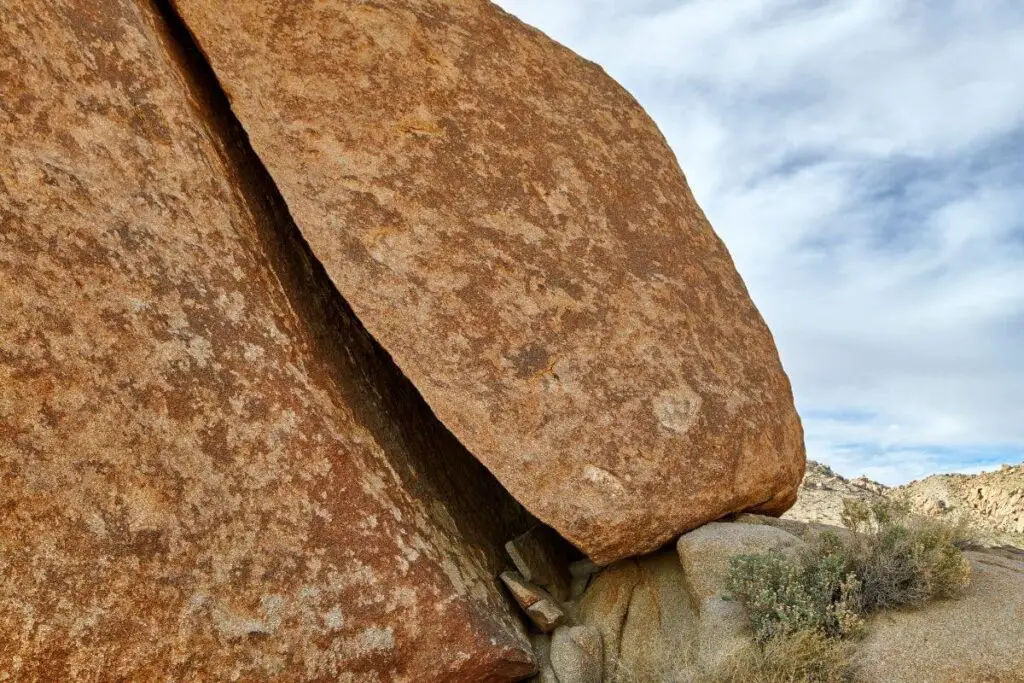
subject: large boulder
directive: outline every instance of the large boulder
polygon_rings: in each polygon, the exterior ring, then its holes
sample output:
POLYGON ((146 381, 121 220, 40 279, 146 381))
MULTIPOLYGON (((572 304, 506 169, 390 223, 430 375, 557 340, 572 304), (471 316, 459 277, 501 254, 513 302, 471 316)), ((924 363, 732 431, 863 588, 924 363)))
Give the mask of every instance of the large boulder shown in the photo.
POLYGON ((16 680, 213 680, 512 681, 534 670, 526 634, 495 582, 502 542, 525 530, 521 511, 487 471, 450 436, 357 322, 302 245, 271 185, 248 155, 192 57, 174 48, 179 38, 146 3, 129 0, 23 0, 0 3, 0 550, 0 678, 16 680))
POLYGON ((441 420, 530 511, 602 564, 656 549, 683 531, 744 508, 779 515, 791 505, 804 468, 803 433, 774 343, 724 248, 695 201, 671 150, 641 106, 602 71, 484 0, 422 0, 228 3, 224 0, 171 0, 215 70, 241 122, 315 255, 368 330, 392 356, 441 420))

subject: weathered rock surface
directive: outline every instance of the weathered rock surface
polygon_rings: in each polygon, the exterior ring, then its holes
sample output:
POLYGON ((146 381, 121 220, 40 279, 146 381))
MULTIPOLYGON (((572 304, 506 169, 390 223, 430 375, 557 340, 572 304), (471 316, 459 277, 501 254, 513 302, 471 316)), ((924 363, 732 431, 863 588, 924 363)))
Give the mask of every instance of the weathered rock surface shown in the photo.
POLYGON ((266 180, 244 162, 244 144, 227 129, 160 18, 143 1, 0 2, 0 628, 0 677, 21 680, 213 680, 512 681, 533 670, 527 637, 494 581, 502 542, 527 528, 496 482, 438 423, 351 315, 302 247, 266 180))
POLYGON ((690 672, 696 633, 697 616, 686 590, 686 581, 676 554, 672 552, 662 552, 651 555, 622 561, 607 568, 594 578, 579 604, 579 621, 602 634, 604 680, 613 683, 649 683, 684 680, 681 676, 690 672))
POLYGON ((776 550, 786 553, 795 553, 807 546, 800 538, 778 527, 740 523, 711 523, 681 537, 676 545, 685 578, 685 584, 696 618, 691 628, 695 633, 695 646, 692 666, 695 671, 714 672, 732 656, 749 646, 750 638, 745 612, 737 602, 727 599, 724 589, 730 561, 735 556, 776 550))
POLYGON ((897 683, 974 683, 988 681, 999 683, 1019 683, 1024 680, 1024 552, 1015 557, 990 552, 968 552, 972 567, 972 583, 960 599, 931 603, 919 609, 877 614, 867 623, 867 638, 858 645, 857 663, 861 680, 897 683))
POLYGON ((442 421, 529 510, 602 564, 655 549, 685 530, 744 508, 778 514, 792 504, 804 466, 802 431, 771 335, 751 301, 726 250, 705 219, 662 135, 636 102, 604 72, 483 0, 431 0, 227 3, 223 0, 172 0, 208 57, 257 153, 267 166, 313 252, 371 334, 386 348, 442 421))
POLYGON ((698 605, 708 599, 720 596, 731 558, 738 555, 765 552, 776 550, 787 552, 799 551, 806 544, 793 534, 775 526, 725 522, 718 522, 706 525, 681 537, 677 543, 677 550, 683 569, 686 574, 689 591, 698 605))
POLYGON ((531 642, 537 662, 538 668, 538 672, 536 676, 530 679, 531 683, 560 683, 554 671, 551 661, 551 639, 550 634, 542 633, 536 633, 531 635, 531 642))
POLYGON ((555 630, 551 638, 549 655, 552 669, 559 683, 603 683, 603 654, 602 637, 598 631, 588 626, 562 626, 555 630))

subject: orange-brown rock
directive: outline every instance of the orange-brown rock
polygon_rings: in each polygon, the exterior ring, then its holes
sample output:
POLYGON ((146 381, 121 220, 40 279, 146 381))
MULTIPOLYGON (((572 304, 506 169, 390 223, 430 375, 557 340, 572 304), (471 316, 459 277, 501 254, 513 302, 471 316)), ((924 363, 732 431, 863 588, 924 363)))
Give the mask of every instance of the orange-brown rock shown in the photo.
POLYGON ((142 0, 22 0, 0 4, 0 672, 12 680, 200 680, 511 681, 531 672, 533 659, 522 626, 495 582, 501 543, 521 531, 514 504, 488 472, 445 431, 380 349, 366 335, 300 242, 259 166, 247 164, 244 140, 230 129, 195 64, 159 15, 142 0))
POLYGON ((484 0, 422 0, 229 3, 225 0, 171 0, 207 57, 309 245, 365 327, 391 355, 443 422, 529 510, 600 562, 652 550, 686 529, 741 509, 780 513, 792 503, 805 465, 801 428, 772 337, 754 306, 725 248, 701 213, 665 140, 638 104, 604 72, 484 0))

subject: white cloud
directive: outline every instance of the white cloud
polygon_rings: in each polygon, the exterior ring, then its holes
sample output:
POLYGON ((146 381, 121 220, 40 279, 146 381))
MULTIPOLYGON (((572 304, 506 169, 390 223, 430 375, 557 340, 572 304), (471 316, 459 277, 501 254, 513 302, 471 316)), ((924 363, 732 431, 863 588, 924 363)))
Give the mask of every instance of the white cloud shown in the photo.
POLYGON ((891 484, 935 471, 968 470, 1024 457, 1024 39, 1024 5, 1014 0, 729 0, 499 0, 499 4, 607 69, 637 96, 665 132, 707 214, 726 242, 777 339, 807 428, 809 454, 849 474, 867 473, 891 484))

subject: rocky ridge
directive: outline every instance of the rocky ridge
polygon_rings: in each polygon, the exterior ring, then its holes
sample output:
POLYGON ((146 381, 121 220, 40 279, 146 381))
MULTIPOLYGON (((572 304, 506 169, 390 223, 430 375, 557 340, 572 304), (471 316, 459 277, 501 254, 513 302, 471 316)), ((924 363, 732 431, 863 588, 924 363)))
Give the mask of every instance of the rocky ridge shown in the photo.
POLYGON ((989 545, 1004 544, 1024 548, 1024 464, 1002 466, 997 470, 975 474, 937 474, 896 487, 889 487, 862 476, 848 479, 836 473, 828 466, 809 460, 797 502, 783 517, 790 519, 839 525, 844 498, 853 498, 867 501, 883 498, 908 502, 914 513, 965 523, 979 542, 989 545))
POLYGON ((1024 547, 1024 463, 1016 465, 1003 465, 1000 469, 972 475, 958 474, 943 474, 931 476, 894 489, 889 494, 909 502, 914 510, 924 514, 957 518, 961 517, 972 527, 995 538, 1001 538, 1014 541, 1019 547, 1024 547))
POLYGON ((848 479, 836 473, 828 466, 812 461, 808 461, 796 503, 785 515, 787 518, 807 522, 816 522, 840 526, 844 498, 851 498, 869 501, 885 497, 888 487, 862 476, 854 479, 848 479))

